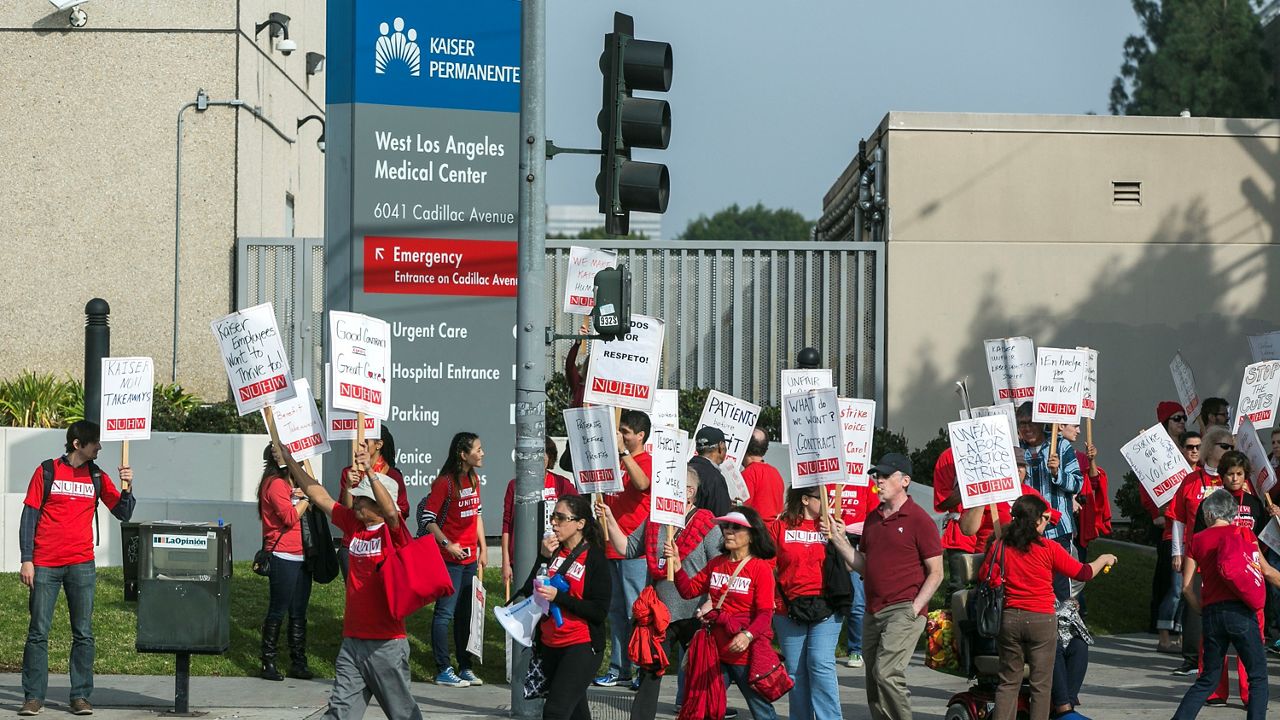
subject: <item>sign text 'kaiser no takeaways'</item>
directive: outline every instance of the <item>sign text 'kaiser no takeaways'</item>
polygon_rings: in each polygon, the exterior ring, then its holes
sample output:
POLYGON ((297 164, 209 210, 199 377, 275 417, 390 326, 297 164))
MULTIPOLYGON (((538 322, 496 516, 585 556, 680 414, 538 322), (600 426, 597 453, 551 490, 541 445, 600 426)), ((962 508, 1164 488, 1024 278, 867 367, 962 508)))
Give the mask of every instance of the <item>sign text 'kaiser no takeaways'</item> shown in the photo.
POLYGON ((152 408, 154 385, 154 367, 152 359, 147 357, 102 358, 100 439, 104 441, 149 439, 152 425, 152 408))

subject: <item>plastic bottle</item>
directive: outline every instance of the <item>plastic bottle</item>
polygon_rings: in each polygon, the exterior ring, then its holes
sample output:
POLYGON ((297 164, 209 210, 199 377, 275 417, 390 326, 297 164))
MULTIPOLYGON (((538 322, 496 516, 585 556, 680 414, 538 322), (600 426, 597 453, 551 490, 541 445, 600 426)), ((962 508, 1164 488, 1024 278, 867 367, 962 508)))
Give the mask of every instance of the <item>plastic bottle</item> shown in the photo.
MULTIPOLYGON (((540 565, 535 581, 535 588, 545 586, 548 580, 548 567, 546 563, 540 565)), ((547 600, 535 592, 533 598, 536 604, 541 610, 544 615, 549 612, 549 604, 547 600)))

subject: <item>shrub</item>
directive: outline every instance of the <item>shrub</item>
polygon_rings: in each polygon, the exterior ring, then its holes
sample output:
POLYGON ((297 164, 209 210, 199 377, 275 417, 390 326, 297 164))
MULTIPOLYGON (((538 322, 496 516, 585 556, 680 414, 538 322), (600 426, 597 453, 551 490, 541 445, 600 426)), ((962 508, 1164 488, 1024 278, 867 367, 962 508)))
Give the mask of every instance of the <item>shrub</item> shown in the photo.
POLYGON ((911 481, 933 486, 933 471, 939 457, 949 446, 949 437, 945 428, 940 428, 937 435, 922 448, 914 450, 910 453, 914 474, 911 481))
POLYGON ((51 374, 39 374, 24 370, 16 378, 0 382, 0 423, 7 426, 46 428, 63 427, 84 417, 83 386, 72 378, 60 379, 51 374))
POLYGON ((1134 473, 1132 471, 1125 473, 1121 487, 1117 490, 1115 498, 1116 506, 1122 515, 1130 520, 1130 539, 1136 542, 1147 542, 1155 533, 1154 524, 1141 500, 1143 490, 1138 479, 1134 473))

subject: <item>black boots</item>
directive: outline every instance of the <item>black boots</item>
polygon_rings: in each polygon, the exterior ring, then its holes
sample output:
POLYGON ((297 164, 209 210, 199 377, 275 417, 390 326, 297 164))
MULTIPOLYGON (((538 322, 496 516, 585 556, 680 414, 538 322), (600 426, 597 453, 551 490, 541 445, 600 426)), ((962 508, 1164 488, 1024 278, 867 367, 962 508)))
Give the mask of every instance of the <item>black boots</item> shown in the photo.
POLYGON ((309 680, 314 677, 308 666, 306 650, 306 626, 305 619, 299 622, 290 616, 287 639, 291 661, 288 677, 309 680))
POLYGON ((264 680, 280 681, 284 679, 276 666, 279 632, 281 628, 281 620, 265 620, 262 627, 261 653, 261 671, 260 675, 264 680))

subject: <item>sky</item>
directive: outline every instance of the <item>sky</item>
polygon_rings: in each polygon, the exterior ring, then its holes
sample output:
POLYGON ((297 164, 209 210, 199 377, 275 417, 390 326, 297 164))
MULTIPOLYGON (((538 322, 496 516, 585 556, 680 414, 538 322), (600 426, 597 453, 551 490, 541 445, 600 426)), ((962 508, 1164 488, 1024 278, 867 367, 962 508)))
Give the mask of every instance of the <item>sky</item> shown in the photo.
MULTIPOLYGON (((889 110, 1039 114, 1106 114, 1109 90, 1121 64, 1124 39, 1140 30, 1129 1, 1113 0, 1082 2, 865 0, 547 0, 547 136, 563 147, 599 147, 596 117, 602 99, 598 59, 615 10, 635 16, 636 38, 667 41, 673 45, 672 129, 668 151, 636 150, 634 159, 667 163, 671 176, 671 198, 663 223, 664 238, 674 238, 691 220, 733 204, 793 208, 812 220, 820 216, 822 198, 855 153, 860 139, 871 134, 889 110)), ((548 164, 549 204, 595 204, 596 156, 561 155, 548 164)))

